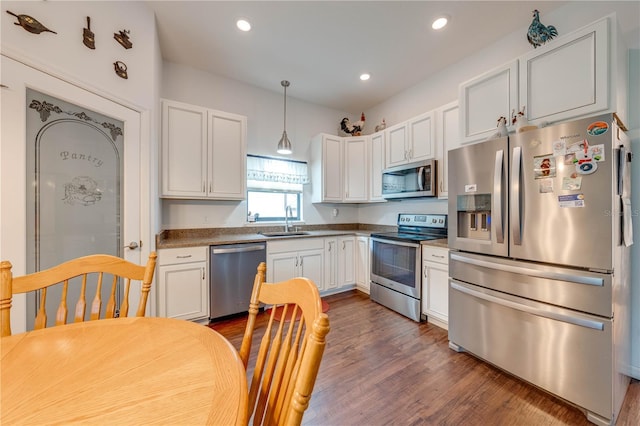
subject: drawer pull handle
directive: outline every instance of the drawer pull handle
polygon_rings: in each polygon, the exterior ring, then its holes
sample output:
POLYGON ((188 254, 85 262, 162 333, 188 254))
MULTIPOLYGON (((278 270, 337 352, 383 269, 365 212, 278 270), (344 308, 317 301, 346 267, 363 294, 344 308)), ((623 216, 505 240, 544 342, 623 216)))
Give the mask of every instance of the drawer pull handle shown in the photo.
POLYGON ((192 255, 179 255, 177 256, 176 257, 176 258, 181 259, 183 259, 192 257, 192 255))
POLYGON ((593 329, 600 331, 604 331, 604 323, 597 321, 585 319, 561 313, 553 312, 529 306, 509 300, 504 299, 480 292, 466 287, 455 281, 450 278, 450 288, 469 295, 476 298, 517 310, 533 315, 553 320, 593 329))

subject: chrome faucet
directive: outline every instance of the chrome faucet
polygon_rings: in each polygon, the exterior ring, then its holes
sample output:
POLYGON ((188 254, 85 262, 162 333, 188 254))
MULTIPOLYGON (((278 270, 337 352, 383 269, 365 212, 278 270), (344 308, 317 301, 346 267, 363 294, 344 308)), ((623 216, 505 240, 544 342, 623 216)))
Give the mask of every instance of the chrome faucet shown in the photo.
POLYGON ((291 206, 286 206, 285 211, 285 219, 284 232, 289 232, 289 227, 290 229, 289 222, 289 218, 292 213, 292 209, 291 206))

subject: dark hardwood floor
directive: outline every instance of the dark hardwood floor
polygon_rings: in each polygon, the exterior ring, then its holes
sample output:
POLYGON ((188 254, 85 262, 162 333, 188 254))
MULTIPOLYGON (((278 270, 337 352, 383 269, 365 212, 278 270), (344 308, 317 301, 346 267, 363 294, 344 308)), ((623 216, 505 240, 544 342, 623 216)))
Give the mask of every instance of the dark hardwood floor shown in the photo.
MULTIPOLYGON (((355 290, 324 298, 330 305, 329 315, 331 326, 323 359, 309 407, 303 419, 303 424, 310 425, 546 425, 590 425, 582 411, 466 353, 457 353, 448 348, 447 331, 427 323, 418 324, 382 306, 370 301, 368 295, 355 290)), ((617 425, 628 426, 640 424, 640 382, 633 381, 628 391, 617 425)), ((239 349, 247 317, 239 317, 214 323, 210 326, 226 337, 239 349)))

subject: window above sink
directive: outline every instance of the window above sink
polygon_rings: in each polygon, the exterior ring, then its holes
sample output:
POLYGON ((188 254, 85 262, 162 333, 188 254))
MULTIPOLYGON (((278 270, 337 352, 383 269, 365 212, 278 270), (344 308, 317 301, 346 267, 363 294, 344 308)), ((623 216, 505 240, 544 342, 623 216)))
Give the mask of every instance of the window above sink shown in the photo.
POLYGON ((308 183, 307 166, 306 162, 251 155, 247 155, 247 217, 249 222, 284 222, 285 220, 298 222, 302 220, 302 192, 304 183, 308 183), (288 217, 285 217, 288 208, 288 217))

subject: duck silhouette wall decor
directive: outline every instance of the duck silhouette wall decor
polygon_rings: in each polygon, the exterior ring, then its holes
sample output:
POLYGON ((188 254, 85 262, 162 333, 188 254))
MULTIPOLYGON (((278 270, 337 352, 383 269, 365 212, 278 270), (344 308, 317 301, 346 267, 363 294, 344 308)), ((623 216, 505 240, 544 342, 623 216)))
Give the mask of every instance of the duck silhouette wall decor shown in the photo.
POLYGON ((553 25, 546 26, 541 23, 539 19, 539 11, 534 9, 533 14, 533 19, 528 29, 527 34, 527 38, 530 44, 536 48, 540 46, 558 35, 557 29, 553 25))
POLYGON ((13 24, 21 26, 26 30, 31 33, 35 34, 39 34, 43 32, 51 32, 57 34, 56 32, 51 30, 47 28, 37 20, 31 16, 22 14, 18 15, 8 10, 6 12, 11 15, 17 18, 19 20, 13 24))

